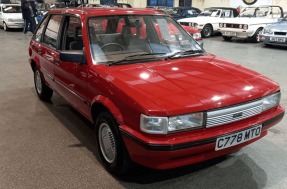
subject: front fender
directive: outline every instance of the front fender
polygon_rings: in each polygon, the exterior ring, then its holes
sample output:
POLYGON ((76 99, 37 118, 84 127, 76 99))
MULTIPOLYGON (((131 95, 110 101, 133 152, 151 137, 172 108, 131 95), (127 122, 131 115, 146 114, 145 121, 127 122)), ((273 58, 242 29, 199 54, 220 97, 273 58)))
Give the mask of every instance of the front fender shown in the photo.
POLYGON ((95 97, 94 97, 92 101, 92 106, 96 103, 98 103, 102 105, 109 110, 109 112, 113 114, 113 115, 120 125, 123 124, 123 119, 122 114, 117 106, 108 98, 104 96, 100 95, 99 95, 95 97))

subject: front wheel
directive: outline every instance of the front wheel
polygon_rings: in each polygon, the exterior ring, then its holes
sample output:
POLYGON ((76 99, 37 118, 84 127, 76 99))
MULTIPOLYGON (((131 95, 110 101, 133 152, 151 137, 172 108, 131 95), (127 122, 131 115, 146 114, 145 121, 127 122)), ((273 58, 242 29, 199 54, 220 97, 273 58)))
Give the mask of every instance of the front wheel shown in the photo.
POLYGON ((207 38, 211 37, 213 32, 213 29, 211 25, 205 25, 203 28, 202 32, 201 30, 202 37, 207 38))
POLYGON ((113 116, 108 112, 105 111, 100 113, 97 119, 96 124, 96 136, 98 151, 105 167, 108 171, 114 174, 119 175, 124 175, 130 170, 131 166, 131 161, 119 132, 118 125, 115 120, 113 116))
POLYGON ((225 41, 229 41, 233 38, 231 36, 222 36, 225 41))
POLYGON ((5 22, 3 24, 3 28, 6 32, 7 30, 8 32, 9 28, 5 22))
POLYGON ((44 101, 49 101, 51 98, 53 94, 53 90, 45 84, 44 79, 43 81, 42 76, 39 70, 37 68, 34 73, 34 81, 36 92, 39 98, 44 101))
POLYGON ((257 29, 257 30, 251 38, 251 41, 255 43, 259 43, 260 41, 259 35, 263 29, 261 28, 257 29))

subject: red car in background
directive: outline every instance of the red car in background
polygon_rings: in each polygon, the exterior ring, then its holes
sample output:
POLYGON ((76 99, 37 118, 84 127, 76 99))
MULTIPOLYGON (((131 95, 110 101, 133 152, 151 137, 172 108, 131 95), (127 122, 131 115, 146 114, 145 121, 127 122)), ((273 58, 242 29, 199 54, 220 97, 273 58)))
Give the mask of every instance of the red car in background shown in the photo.
POLYGON ((171 16, 151 10, 112 8, 74 8, 50 10, 45 16, 32 37, 29 48, 29 60, 34 76, 35 89, 38 96, 41 100, 51 100, 54 90, 72 106, 95 125, 95 135, 98 151, 106 169, 115 174, 123 174, 128 171, 133 162, 155 169, 168 169, 200 162, 230 153, 263 137, 267 134, 269 128, 280 122, 284 115, 284 109, 280 104, 280 88, 277 83, 253 71, 205 52, 202 48, 171 16))
POLYGON ((198 30, 189 26, 181 25, 191 36, 192 34, 192 36, 203 48, 203 41, 201 36, 201 32, 198 30))

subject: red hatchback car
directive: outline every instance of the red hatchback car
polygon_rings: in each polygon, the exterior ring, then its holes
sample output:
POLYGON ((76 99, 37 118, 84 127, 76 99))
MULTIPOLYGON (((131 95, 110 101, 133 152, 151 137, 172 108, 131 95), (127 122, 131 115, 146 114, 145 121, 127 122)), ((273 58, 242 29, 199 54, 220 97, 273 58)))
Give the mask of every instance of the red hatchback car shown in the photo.
POLYGON ((99 153, 106 168, 111 172, 117 174, 123 174, 127 172, 133 162, 155 169, 169 169, 199 162, 229 153, 255 141, 265 136, 269 128, 279 122, 284 117, 284 110, 280 103, 280 87, 273 81, 255 72, 238 65, 226 61, 204 51, 200 45, 173 19, 168 15, 147 9, 89 8, 77 8, 52 10, 46 15, 36 30, 29 47, 30 62, 34 75, 36 92, 41 100, 50 100, 54 91, 61 95, 70 104, 88 119, 95 124, 95 133, 99 153))

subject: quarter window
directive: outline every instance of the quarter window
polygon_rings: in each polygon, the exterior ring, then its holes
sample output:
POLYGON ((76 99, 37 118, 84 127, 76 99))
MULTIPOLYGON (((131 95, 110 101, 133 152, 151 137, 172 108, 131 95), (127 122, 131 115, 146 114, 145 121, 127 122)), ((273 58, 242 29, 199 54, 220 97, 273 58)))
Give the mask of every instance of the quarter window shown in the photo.
POLYGON ((61 25, 62 16, 60 15, 52 15, 50 20, 45 31, 44 38, 43 37, 43 42, 49 46, 55 49, 57 48, 57 41, 59 33, 60 23, 61 25))

